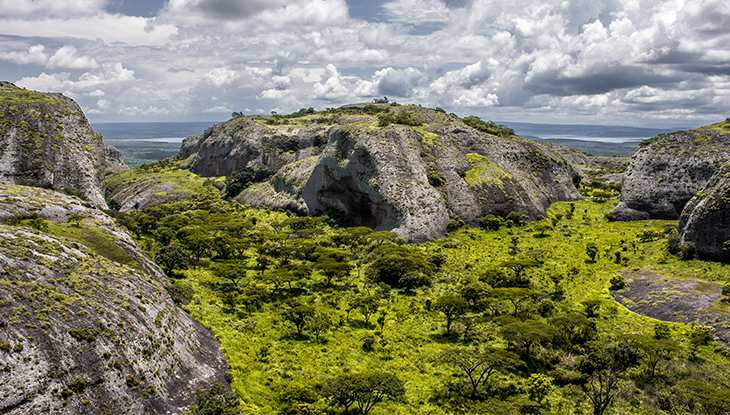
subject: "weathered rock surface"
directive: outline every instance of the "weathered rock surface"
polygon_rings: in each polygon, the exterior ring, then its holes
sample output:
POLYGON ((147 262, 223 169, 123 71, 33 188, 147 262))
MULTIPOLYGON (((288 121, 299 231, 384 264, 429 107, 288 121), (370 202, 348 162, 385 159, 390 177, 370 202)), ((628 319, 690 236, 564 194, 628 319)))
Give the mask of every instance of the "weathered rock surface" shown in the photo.
POLYGON ((182 414, 193 402, 195 388, 214 378, 222 379, 229 368, 214 336, 175 305, 163 286, 167 282, 161 270, 138 250, 132 238, 101 211, 84 207, 77 199, 42 189, 12 185, 0 185, 0 238, 0 414, 53 414, 182 414))
POLYGON ((572 182, 580 175, 549 143, 535 142, 515 136, 501 138, 477 131, 455 116, 415 106, 392 107, 385 104, 360 104, 347 106, 325 114, 319 113, 295 118, 254 116, 237 118, 211 128, 202 135, 186 139, 179 154, 184 166, 203 176, 228 175, 241 168, 266 168, 275 173, 270 180, 250 186, 235 199, 257 207, 286 208, 305 215, 323 214, 334 207, 352 216, 352 224, 393 231, 409 240, 423 241, 443 236, 451 214, 457 215, 471 226, 477 226, 480 218, 486 214, 505 215, 512 211, 524 213, 533 219, 542 214, 551 203, 582 199, 572 182), (404 112, 424 124, 420 126, 393 124, 383 127, 378 125, 377 113, 389 112, 396 114, 404 112))
POLYGON ((717 171, 699 193, 688 202, 680 216, 679 225, 680 245, 689 242, 693 242, 697 249, 696 254, 698 258, 707 260, 724 261, 730 260, 730 249, 726 250, 724 245, 725 241, 730 241, 730 161, 717 171))
POLYGON ((95 133, 78 104, 73 100, 60 94, 42 93, 21 89, 8 82, 0 82, 0 183, 17 184, 47 188, 81 195, 95 206, 106 208, 102 182, 106 172, 125 170, 120 154, 116 149, 104 145, 102 137, 95 133))
POLYGON ((720 123, 688 131, 676 132, 639 149, 630 160, 629 166, 624 174, 620 202, 611 212, 617 220, 628 221, 633 220, 658 219, 677 220, 689 200, 705 185, 726 160, 730 159, 730 130, 727 123, 720 123))

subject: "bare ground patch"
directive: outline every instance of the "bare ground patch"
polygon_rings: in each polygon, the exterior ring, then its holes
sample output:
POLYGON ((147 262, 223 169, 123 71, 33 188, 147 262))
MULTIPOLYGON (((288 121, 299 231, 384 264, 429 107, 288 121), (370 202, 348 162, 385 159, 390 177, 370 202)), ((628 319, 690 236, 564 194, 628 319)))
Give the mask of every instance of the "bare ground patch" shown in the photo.
POLYGON ((652 271, 630 271, 621 274, 627 283, 624 289, 612 292, 615 301, 636 313, 648 316, 655 319, 669 322, 698 323, 710 327, 717 340, 726 346, 730 346, 730 305, 720 301, 722 288, 721 284, 690 279, 664 277, 652 271))

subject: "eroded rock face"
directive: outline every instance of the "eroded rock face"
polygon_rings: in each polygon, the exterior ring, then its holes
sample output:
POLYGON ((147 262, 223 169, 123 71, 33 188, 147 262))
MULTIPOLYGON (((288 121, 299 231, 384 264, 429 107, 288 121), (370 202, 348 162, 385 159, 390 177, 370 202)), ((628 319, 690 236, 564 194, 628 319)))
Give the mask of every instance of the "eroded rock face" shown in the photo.
POLYGON ((95 206, 106 208, 102 183, 105 172, 125 169, 119 152, 104 145, 102 137, 94 131, 77 103, 73 100, 60 94, 42 93, 21 89, 8 82, 0 82, 0 182, 40 187, 80 194, 95 206))
POLYGON ((271 125, 271 117, 241 117, 211 128, 203 135, 186 139, 180 154, 185 166, 202 175, 228 175, 240 167, 256 168, 265 167, 276 173, 269 181, 251 186, 240 194, 235 200, 257 207, 285 208, 306 215, 324 214, 333 207, 351 216, 353 224, 394 231, 408 240, 421 241, 443 237, 451 214, 456 214, 471 226, 477 226, 480 218, 489 213, 505 215, 512 211, 522 212, 533 219, 545 212, 550 203, 582 199, 573 183, 579 174, 551 144, 529 141, 516 136, 502 138, 482 133, 468 126, 455 116, 415 106, 394 107, 386 105, 351 105, 326 117, 319 115, 291 119, 274 119, 279 125, 271 125), (416 127, 397 124, 380 127, 376 115, 378 111, 405 112, 424 124, 416 127))
POLYGON ((726 241, 730 241, 730 161, 716 172, 705 186, 688 202, 680 216, 679 225, 680 241, 681 245, 688 242, 693 242, 697 248, 696 255, 701 259, 719 261, 730 261, 730 248, 726 250, 724 245, 726 241))
POLYGON ((0 186, 0 233, 0 398, 0 412, 7 414, 103 414, 114 413, 137 414, 181 414, 194 402, 194 389, 215 378, 222 380, 228 369, 226 361, 214 336, 175 305, 163 286, 167 281, 162 271, 139 250, 130 236, 101 211, 84 207, 78 200, 48 190, 12 185, 0 186), (34 212, 39 220, 8 224, 7 219, 27 216, 34 212))
POLYGON ((628 221, 633 220, 658 219, 677 220, 689 200, 703 187, 730 156, 730 128, 726 128, 726 122, 698 129, 674 133, 663 139, 639 149, 631 159, 629 166, 624 174, 620 202, 611 212, 617 220, 628 221))

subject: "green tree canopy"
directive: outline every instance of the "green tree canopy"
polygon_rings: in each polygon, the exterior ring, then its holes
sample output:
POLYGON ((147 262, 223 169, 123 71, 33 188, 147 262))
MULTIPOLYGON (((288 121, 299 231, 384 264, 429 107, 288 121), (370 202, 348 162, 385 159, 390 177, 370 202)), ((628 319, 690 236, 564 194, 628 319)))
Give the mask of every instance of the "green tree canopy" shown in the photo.
POLYGON ((396 400, 404 396, 406 392, 404 382, 393 374, 382 372, 374 372, 372 373, 343 375, 330 380, 322 389, 322 395, 329 398, 331 405, 345 408, 346 413, 353 404, 357 407, 360 415, 367 415, 375 405, 387 399, 396 400))

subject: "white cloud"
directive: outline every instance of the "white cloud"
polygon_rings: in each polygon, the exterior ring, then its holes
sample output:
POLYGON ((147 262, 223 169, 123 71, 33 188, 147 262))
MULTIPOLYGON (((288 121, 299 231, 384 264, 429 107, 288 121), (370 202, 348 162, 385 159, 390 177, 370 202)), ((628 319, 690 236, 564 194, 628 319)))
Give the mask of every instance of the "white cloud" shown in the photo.
POLYGON ((85 56, 78 56, 76 48, 72 46, 64 46, 57 51, 48 61, 46 67, 50 69, 64 68, 75 69, 91 69, 96 68, 100 65, 93 59, 85 56))
POLYGON ((104 5, 108 2, 105 0, 0 0, 0 9, 4 16, 13 18, 18 17, 35 19, 52 16, 65 18, 83 16, 95 15, 102 12, 104 5))
POLYGON ((204 113, 223 113, 228 114, 232 113, 233 109, 223 106, 216 106, 218 107, 209 108, 202 111, 204 113))
POLYGON ((48 59, 47 53, 44 53, 45 48, 42 44, 29 47, 27 52, 16 52, 18 51, 4 52, 0 53, 0 60, 5 60, 17 64, 26 65, 30 64, 41 65, 45 65, 48 59))
POLYGON ((15 65, 28 65, 28 71, 44 67, 44 73, 32 72, 15 83, 38 90, 68 92, 86 109, 98 114, 161 115, 185 119, 206 111, 253 108, 286 112, 309 106, 319 108, 386 96, 394 100, 446 107, 458 113, 460 108, 478 116, 480 111, 520 118, 533 115, 547 118, 595 115, 608 122, 657 117, 706 117, 730 113, 730 50, 730 13, 723 0, 603 0, 576 2, 560 0, 394 0, 383 3, 377 22, 349 19, 346 0, 170 0, 154 19, 104 13, 105 0, 0 0, 0 72, 15 65))

